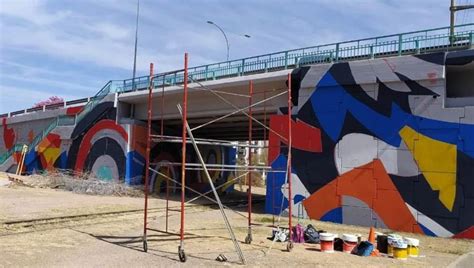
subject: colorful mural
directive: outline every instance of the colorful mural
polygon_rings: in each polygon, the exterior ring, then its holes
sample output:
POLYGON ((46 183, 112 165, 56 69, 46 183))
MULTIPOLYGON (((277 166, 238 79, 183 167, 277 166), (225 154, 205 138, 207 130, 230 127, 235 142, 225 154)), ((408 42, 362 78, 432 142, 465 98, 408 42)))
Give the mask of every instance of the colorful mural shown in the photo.
MULTIPOLYGON (((444 103, 446 88, 445 66, 447 59, 459 65, 473 63, 474 52, 442 53, 358 61, 298 68, 292 72, 294 108, 292 112, 293 124, 292 175, 294 214, 327 221, 368 226, 374 226, 438 236, 471 237, 474 232, 474 123, 474 107, 445 108, 444 103), (464 60, 454 60, 460 57, 464 60)), ((273 172, 268 175, 266 212, 276 214, 287 208, 289 199, 286 193, 285 174, 273 172)), ((270 133, 269 162, 273 169, 285 170, 288 148, 277 135, 270 133)), ((285 135, 285 114, 287 109, 281 109, 281 114, 271 117, 270 127, 285 135)))
MULTIPOLYGON (((58 127, 46 136, 34 149, 29 151, 25 158, 25 173, 32 173, 55 169, 66 170, 76 174, 90 173, 94 177, 107 181, 124 182, 130 185, 144 184, 146 142, 146 129, 143 123, 121 124, 116 124, 116 109, 112 100, 104 100, 85 115, 77 124, 58 127)), ((180 152, 181 148, 179 144, 165 143, 152 144, 151 153, 151 166, 175 180, 180 181, 180 166, 176 164, 181 161, 180 152)), ((31 142, 34 133, 48 126, 52 119, 34 123, 30 121, 25 121, 10 127, 6 118, 2 118, 5 149, 14 145, 16 132, 29 133, 24 137, 22 136, 19 142, 31 142)), ((235 149, 216 146, 200 146, 201 151, 207 162, 214 164, 231 164, 235 159, 236 153, 235 149)), ((189 171, 186 183, 193 188, 204 192, 210 188, 201 171, 189 171)), ((150 176, 150 192, 162 192, 166 190, 167 178, 152 172, 150 176)), ((211 177, 217 185, 225 183, 235 174, 228 171, 222 172, 212 171, 211 177)), ((198 163, 193 147, 189 145, 187 158, 189 162, 198 163)), ((8 170, 8 165, 13 169, 18 161, 18 156, 14 155, 12 159, 1 168, 8 170)), ((62 110, 63 114, 72 115, 79 112, 81 108, 73 107, 62 110)), ((181 188, 175 182, 169 181, 169 187, 173 193, 181 188)), ((232 190, 232 183, 226 187, 222 187, 221 191, 232 190)))

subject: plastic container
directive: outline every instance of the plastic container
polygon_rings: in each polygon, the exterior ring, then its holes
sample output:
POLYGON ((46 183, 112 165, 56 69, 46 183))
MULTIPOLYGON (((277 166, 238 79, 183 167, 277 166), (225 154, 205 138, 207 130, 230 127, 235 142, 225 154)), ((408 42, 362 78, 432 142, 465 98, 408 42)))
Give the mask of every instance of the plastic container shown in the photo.
POLYGON ((389 234, 387 237, 387 252, 388 256, 393 256, 393 242, 403 238, 399 235, 395 234, 389 234))
POLYGON ((358 241, 358 237, 355 235, 348 234, 344 234, 342 235, 343 245, 343 252, 347 253, 351 253, 355 246, 356 248, 358 241))
POLYGON ((321 252, 332 253, 334 252, 334 240, 337 236, 337 235, 330 233, 320 233, 320 244, 321 252))
POLYGON ((408 256, 408 246, 405 240, 401 238, 392 241, 393 253, 393 258, 401 260, 406 260, 408 256))
POLYGON ((377 235, 377 248, 380 253, 388 254, 388 244, 387 235, 379 234, 381 235, 377 235))
POLYGON ((405 237, 405 241, 407 244, 407 246, 408 256, 413 257, 418 257, 419 255, 419 240, 414 238, 405 237))

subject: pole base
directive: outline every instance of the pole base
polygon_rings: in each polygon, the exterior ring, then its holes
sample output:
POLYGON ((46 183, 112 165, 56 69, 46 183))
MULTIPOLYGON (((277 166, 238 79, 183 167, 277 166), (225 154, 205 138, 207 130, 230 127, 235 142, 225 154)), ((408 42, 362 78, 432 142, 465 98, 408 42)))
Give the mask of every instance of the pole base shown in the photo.
POLYGON ((179 260, 184 263, 185 261, 186 263, 187 258, 185 253, 181 246, 178 247, 178 252, 179 260))

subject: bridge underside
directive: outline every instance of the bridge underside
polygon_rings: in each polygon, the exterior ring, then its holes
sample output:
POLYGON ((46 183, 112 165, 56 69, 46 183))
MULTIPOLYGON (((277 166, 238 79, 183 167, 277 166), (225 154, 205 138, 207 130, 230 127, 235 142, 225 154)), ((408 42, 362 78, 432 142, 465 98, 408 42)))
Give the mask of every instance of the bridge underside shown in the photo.
MULTIPOLYGON (((285 107, 287 103, 287 87, 286 82, 287 74, 292 70, 287 70, 279 72, 232 78, 224 81, 210 81, 199 83, 193 83, 189 84, 188 105, 188 121, 191 128, 206 124, 192 132, 199 138, 222 139, 236 141, 248 141, 249 111, 248 106, 252 103, 253 130, 252 134, 253 140, 263 140, 268 137, 268 133, 265 129, 264 125, 268 126, 270 116, 278 113, 278 107, 285 107), (253 83, 253 93, 250 101, 249 88, 249 83, 252 79, 253 83)), ((182 120, 177 107, 178 103, 182 105, 183 99, 182 87, 175 86, 164 89, 153 89, 152 106, 152 113, 153 127, 156 133, 161 133, 162 120, 164 128, 163 134, 173 136, 180 136, 182 120)), ((148 95, 148 90, 140 90, 119 95, 118 115, 119 121, 128 118, 143 121, 147 121, 148 95)))

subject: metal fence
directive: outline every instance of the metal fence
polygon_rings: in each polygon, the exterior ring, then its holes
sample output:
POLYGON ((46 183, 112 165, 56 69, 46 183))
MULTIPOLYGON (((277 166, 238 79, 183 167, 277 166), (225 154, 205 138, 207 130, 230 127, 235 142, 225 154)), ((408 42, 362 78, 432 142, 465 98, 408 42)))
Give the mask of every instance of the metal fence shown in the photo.
MULTIPOLYGON (((194 67, 189 69, 189 76, 196 81, 204 81, 282 70, 306 65, 376 58, 383 57, 409 55, 464 48, 470 48, 473 44, 474 23, 455 26, 454 36, 449 33, 450 28, 446 27, 363 39, 316 46, 284 51, 218 63, 194 67)), ((184 76, 182 69, 171 72, 154 75, 154 87, 182 84, 184 76)), ((123 80, 122 86, 118 87, 119 92, 125 92, 144 89, 149 86, 149 76, 143 76, 133 79, 123 80)))

